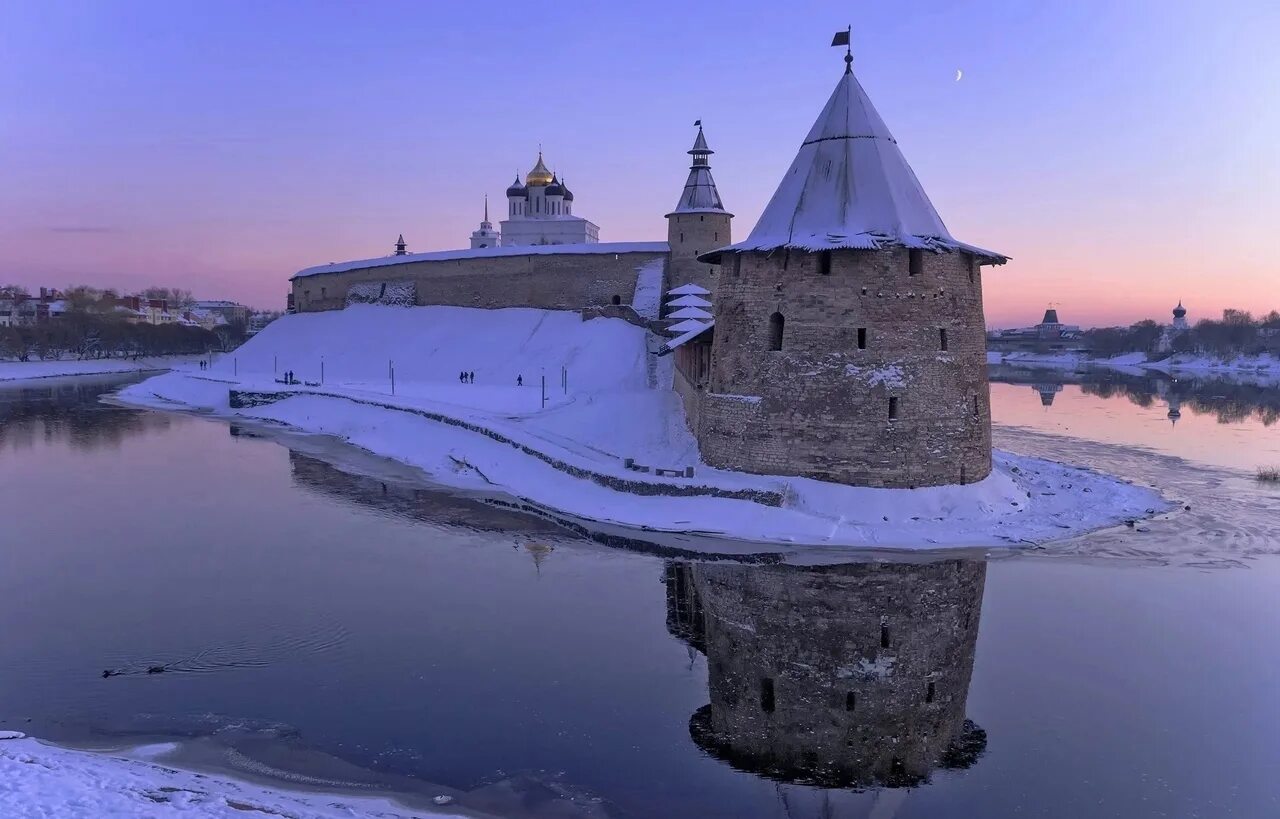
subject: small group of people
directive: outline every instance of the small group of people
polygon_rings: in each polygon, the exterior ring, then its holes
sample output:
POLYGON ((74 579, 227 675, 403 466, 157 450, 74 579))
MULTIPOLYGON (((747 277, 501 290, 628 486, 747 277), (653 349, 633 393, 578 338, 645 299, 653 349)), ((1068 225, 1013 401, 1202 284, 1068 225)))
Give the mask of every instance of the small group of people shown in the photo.
POLYGON ((209 362, 205 360, 199 360, 199 366, 200 370, 207 370, 209 367, 209 362))
POLYGON ((472 371, 461 371, 459 376, 460 380, 460 383, 474 383, 475 373, 472 371))
POLYGON ((294 371, 290 370, 284 373, 284 383, 289 384, 295 384, 299 383, 294 376, 294 371))

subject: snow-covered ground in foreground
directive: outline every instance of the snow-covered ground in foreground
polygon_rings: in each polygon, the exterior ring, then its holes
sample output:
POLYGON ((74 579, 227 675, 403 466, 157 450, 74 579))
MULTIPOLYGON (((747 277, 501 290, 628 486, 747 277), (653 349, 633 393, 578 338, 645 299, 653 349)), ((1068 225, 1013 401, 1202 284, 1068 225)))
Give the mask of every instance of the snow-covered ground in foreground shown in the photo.
POLYGON ((0 815, 8 819, 31 817, 56 817, 60 819, 100 819, 104 817, 232 817, 261 816, 292 817, 297 819, 430 817, 457 816, 403 806, 385 798, 277 790, 226 777, 174 769, 151 759, 170 749, 166 746, 150 746, 111 753, 80 751, 54 746, 26 737, 4 738, 15 732, 0 732, 0 815))
POLYGON ((84 375, 95 375, 165 370, 177 365, 197 361, 196 357, 188 356, 146 357, 135 360, 131 359, 68 360, 19 362, 15 361, 0 361, 0 382, 11 382, 84 375))
POLYGON ((665 370, 646 351, 646 331, 617 319, 581 320, 577 313, 528 309, 486 310, 446 307, 403 308, 363 305, 332 312, 299 314, 279 320, 206 373, 183 368, 126 388, 119 395, 127 403, 169 409, 186 408, 286 424, 299 430, 338 437, 374 453, 418 467, 440 484, 468 490, 497 491, 576 518, 653 531, 708 534, 733 541, 790 546, 925 548, 1039 542, 1103 527, 1168 508, 1156 493, 1088 470, 1000 452, 992 476, 975 484, 906 490, 849 487, 803 478, 753 475, 714 469, 702 464, 665 370), (232 410, 227 399, 229 388, 292 394, 266 406, 232 410), (614 488, 617 479, 667 487, 700 487, 703 495, 683 496, 614 488), (625 469, 626 457, 649 466, 678 469, 694 466, 695 478, 666 478, 625 469), (714 494, 746 490, 783 497, 781 507, 714 494), (272 373, 292 370, 299 380, 319 382, 323 358, 324 383, 316 386, 277 384, 272 373), (465 422, 480 432, 422 416, 424 412, 465 422), (475 371, 475 384, 460 383, 458 373, 475 371), (547 406, 542 408, 541 377, 547 376, 547 406), (533 449, 542 457, 532 457, 512 443, 533 449), (561 370, 568 373, 568 389, 561 388, 561 370))
POLYGON ((1227 359, 1185 354, 1177 354, 1158 360, 1149 360, 1145 352, 1130 353, 1108 358, 1099 358, 1080 353, 1041 354, 1022 352, 1005 353, 987 352, 988 363, 1040 367, 1074 369, 1080 367, 1099 367, 1129 371, 1153 370, 1169 373, 1185 372, 1232 375, 1253 375, 1280 378, 1280 358, 1270 355, 1238 356, 1227 359))

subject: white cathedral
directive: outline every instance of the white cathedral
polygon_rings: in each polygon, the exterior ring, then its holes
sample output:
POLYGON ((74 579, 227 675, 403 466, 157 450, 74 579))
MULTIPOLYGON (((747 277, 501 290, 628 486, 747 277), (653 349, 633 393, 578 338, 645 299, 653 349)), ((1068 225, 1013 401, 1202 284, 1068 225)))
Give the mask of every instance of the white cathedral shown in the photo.
POLYGON ((574 196, 565 183, 547 168, 540 151, 537 162, 522 184, 518 175, 506 192, 508 203, 508 218, 500 222, 500 231, 496 231, 489 219, 488 206, 486 198, 484 219, 477 230, 472 232, 469 245, 473 249, 497 247, 599 243, 599 227, 590 221, 573 214, 574 196))

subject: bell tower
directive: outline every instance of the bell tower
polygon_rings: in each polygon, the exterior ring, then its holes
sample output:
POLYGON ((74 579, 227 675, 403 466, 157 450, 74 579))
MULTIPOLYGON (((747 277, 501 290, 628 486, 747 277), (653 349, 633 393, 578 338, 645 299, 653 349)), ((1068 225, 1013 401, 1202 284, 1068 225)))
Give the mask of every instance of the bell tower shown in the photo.
POLYGON ((709 158, 713 151, 709 148, 699 119, 695 124, 698 130, 693 147, 687 152, 692 158, 689 174, 675 210, 667 214, 670 255, 666 276, 669 288, 691 283, 699 285, 715 295, 720 265, 699 261, 698 255, 732 244, 731 227, 732 214, 725 210, 711 173, 709 158))

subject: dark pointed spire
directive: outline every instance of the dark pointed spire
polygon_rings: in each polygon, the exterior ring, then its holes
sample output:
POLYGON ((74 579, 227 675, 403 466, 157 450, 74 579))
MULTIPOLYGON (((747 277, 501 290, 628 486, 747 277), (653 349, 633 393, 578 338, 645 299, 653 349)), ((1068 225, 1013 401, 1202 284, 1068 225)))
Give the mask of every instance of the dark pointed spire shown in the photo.
POLYGON ((400 234, 396 243, 395 244, 395 255, 407 255, 406 244, 402 234, 400 234))
POLYGON ((688 152, 692 158, 689 175, 676 208, 672 213, 715 210, 725 211, 714 181, 709 164, 709 156, 714 152, 709 146, 702 127, 701 120, 696 120, 695 125, 698 129, 693 146, 688 152))

